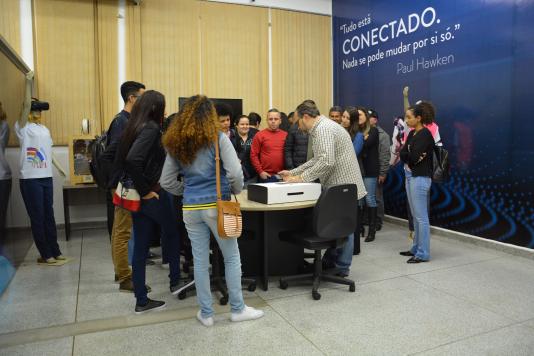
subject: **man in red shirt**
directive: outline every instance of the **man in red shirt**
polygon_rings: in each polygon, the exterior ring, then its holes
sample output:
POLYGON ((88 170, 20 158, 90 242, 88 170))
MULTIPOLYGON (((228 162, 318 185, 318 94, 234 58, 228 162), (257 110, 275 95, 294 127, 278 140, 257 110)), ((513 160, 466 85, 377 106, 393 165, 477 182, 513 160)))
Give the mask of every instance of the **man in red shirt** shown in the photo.
POLYGON ((280 171, 284 170, 284 143, 288 132, 279 129, 281 122, 281 115, 279 111, 273 108, 268 111, 267 120, 267 128, 257 133, 254 138, 252 143, 250 156, 252 165, 259 175, 259 183, 274 182, 281 180, 275 175, 280 171))

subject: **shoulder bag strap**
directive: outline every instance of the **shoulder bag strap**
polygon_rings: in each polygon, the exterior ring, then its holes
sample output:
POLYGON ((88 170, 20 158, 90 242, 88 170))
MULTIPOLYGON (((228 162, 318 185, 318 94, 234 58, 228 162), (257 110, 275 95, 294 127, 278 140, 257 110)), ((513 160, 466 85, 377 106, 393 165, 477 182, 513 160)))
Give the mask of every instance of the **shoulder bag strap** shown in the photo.
MULTIPOLYGON (((216 170, 216 182, 217 200, 220 201, 222 200, 221 188, 220 167, 220 163, 219 144, 218 135, 217 135, 215 143, 215 150, 216 156, 215 154, 216 170)), ((230 193, 235 196, 234 197, 236 201, 237 203, 238 201, 237 197, 234 193, 230 193)))
POLYGON ((220 162, 219 147, 218 132, 216 137, 215 144, 215 150, 216 176, 216 185, 217 199, 218 201, 222 200, 221 195, 221 191, 220 170, 220 162))

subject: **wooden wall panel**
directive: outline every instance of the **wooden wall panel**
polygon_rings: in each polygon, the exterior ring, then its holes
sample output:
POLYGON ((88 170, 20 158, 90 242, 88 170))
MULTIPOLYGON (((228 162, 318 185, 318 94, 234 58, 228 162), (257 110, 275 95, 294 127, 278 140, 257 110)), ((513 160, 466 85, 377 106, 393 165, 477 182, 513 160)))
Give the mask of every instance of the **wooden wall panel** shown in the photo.
POLYGON ((141 82, 143 81, 142 68, 142 60, 141 47, 142 43, 141 28, 141 6, 135 6, 128 2, 126 12, 126 80, 131 80, 141 82))
POLYGON ((50 130, 55 144, 67 144, 70 135, 81 134, 81 121, 84 117, 89 119, 95 133, 94 129, 99 129, 96 75, 97 70, 95 40, 95 10, 93 1, 85 0, 76 1, 64 0, 34 1, 36 75, 39 98, 50 102, 50 111, 44 113, 44 122, 50 130))
POLYGON ((272 23, 272 78, 273 106, 288 112, 293 111, 303 100, 310 99, 314 100, 318 106, 321 113, 326 114, 332 104, 332 60, 331 37, 331 18, 327 16, 273 9, 271 17, 272 23))
POLYGON ((20 55, 21 53, 20 24, 20 5, 18 0, 0 0, 0 33, 4 38, 16 52, 20 55))
POLYGON ((202 66, 202 84, 203 91, 207 96, 222 98, 243 98, 243 113, 255 111, 264 116, 268 109, 268 9, 250 6, 201 2, 202 66))
POLYGON ((168 114, 178 111, 178 98, 189 96, 200 93, 199 69, 200 65, 199 50, 199 31, 198 27, 199 7, 199 2, 191 0, 152 0, 141 3, 141 50, 142 72, 143 81, 147 88, 157 90, 165 94, 167 106, 166 110, 168 114))
MULTIPOLYGON (((96 37, 97 43, 96 50, 97 72, 96 70, 98 87, 97 103, 99 104, 98 113, 98 124, 103 130, 107 130, 111 121, 121 108, 119 104, 120 87, 118 81, 118 31, 117 24, 118 2, 115 0, 100 0, 97 2, 96 19, 96 37)), ((99 134, 101 129, 91 131, 94 134, 99 134)))

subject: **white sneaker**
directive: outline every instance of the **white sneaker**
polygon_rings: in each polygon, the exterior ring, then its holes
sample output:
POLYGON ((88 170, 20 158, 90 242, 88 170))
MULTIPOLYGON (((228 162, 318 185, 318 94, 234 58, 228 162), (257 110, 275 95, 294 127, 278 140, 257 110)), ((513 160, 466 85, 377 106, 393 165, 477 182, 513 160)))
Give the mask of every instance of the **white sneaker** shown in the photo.
POLYGON ((209 327, 213 326, 214 325, 214 321, 213 317, 203 318, 201 314, 201 313, 200 309, 197 313, 197 318, 204 326, 209 327))
POLYGON ((256 309, 245 305, 245 307, 241 312, 237 313, 231 313, 231 318, 230 316, 231 321, 236 322, 246 321, 251 320, 258 319, 264 316, 264 312, 261 310, 256 309))

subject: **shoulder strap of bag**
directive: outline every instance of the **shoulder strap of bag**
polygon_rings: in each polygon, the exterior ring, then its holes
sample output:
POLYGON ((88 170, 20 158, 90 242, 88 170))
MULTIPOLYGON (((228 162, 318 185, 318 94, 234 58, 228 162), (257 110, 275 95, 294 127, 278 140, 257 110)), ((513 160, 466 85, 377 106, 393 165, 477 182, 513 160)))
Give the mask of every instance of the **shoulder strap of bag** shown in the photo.
POLYGON ((216 156, 215 154, 216 172, 216 185, 217 199, 218 201, 222 200, 221 195, 221 191, 220 170, 220 162, 219 147, 218 132, 216 137, 215 144, 215 150, 216 156))
MULTIPOLYGON (((217 200, 220 201, 222 200, 221 188, 220 167, 220 163, 219 144, 218 135, 217 133, 215 144, 215 150, 216 156, 215 154, 216 170, 216 182, 217 200)), ((237 197, 234 193, 230 193, 235 196, 234 197, 236 201, 237 203, 238 201, 237 197)))

